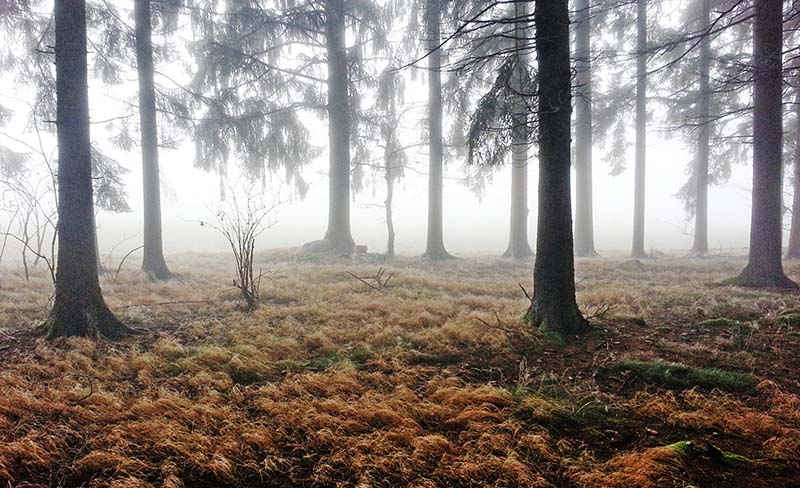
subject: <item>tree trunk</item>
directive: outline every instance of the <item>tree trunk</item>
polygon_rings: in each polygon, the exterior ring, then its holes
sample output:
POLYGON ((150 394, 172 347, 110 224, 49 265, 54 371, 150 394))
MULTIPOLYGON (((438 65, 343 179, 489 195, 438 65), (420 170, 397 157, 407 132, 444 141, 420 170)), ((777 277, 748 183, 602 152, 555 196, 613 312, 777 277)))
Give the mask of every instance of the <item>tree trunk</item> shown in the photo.
MULTIPOLYGON (((517 259, 526 258, 532 256, 533 252, 528 241, 528 231, 527 224, 529 211, 528 206, 528 158, 529 132, 527 106, 524 99, 521 95, 514 105, 514 113, 512 117, 512 167, 510 228, 509 245, 503 256, 517 259)), ((515 3, 515 42, 518 60, 517 71, 512 79, 513 88, 517 93, 524 94, 528 89, 525 82, 527 74, 528 57, 524 50, 529 34, 527 12, 527 6, 523 3, 515 3)))
POLYGON ((328 227, 323 242, 326 251, 339 255, 349 255, 353 253, 355 245, 351 234, 350 219, 350 120, 348 86, 347 57, 345 43, 345 9, 343 0, 326 0, 326 31, 328 79, 327 77, 329 128, 329 214, 328 227))
POLYGON ((97 273, 97 252, 95 241, 90 137, 89 128, 85 0, 55 0, 57 114, 59 223, 57 269, 54 304, 45 327, 48 337, 67 336, 102 336, 115 339, 133 332, 116 318, 104 302, 97 273))
POLYGON ((784 273, 782 266, 782 70, 782 0, 755 0, 754 52, 753 165, 753 181, 749 259, 748 263, 740 275, 732 280, 732 284, 755 287, 798 287, 784 273))
POLYGON ((536 47, 538 61, 539 179, 537 244, 533 278, 534 290, 528 317, 535 326, 563 334, 581 332, 589 326, 577 307, 575 292, 573 244, 570 188, 571 146, 571 79, 568 0, 552 0, 535 4, 536 47))
POLYGON ((385 180, 387 187, 387 192, 385 202, 385 213, 387 229, 387 257, 395 257, 395 234, 393 220, 393 208, 392 210, 394 187, 394 180, 393 169, 391 163, 390 146, 387 139, 384 149, 384 162, 385 180))
POLYGON ((576 197, 575 254, 581 257, 596 256, 593 231, 592 149, 593 140, 592 127, 592 95, 590 38, 591 32, 591 13, 589 0, 576 0, 576 26, 575 30, 576 44, 575 58, 576 62, 576 139, 575 143, 576 197))
MULTIPOLYGON (((710 113, 710 100, 711 96, 710 83, 711 38, 707 35, 702 38, 700 48, 700 97, 698 105, 698 116, 699 132, 697 154, 695 164, 695 182, 696 186, 695 203, 695 227, 693 247, 691 253, 696 256, 702 256, 708 254, 708 197, 709 175, 709 158, 711 126, 710 113)), ((702 29, 710 29, 711 0, 702 0, 701 7, 701 15, 702 29)))
POLYGON ((793 165, 793 169, 794 181, 793 180, 794 191, 792 209, 792 217, 790 234, 788 248, 786 257, 790 259, 796 259, 800 258, 800 86, 796 87, 795 100, 796 119, 795 136, 795 149, 793 165))
POLYGON ((143 168, 143 211, 144 215, 143 236, 143 271, 150 277, 161 280, 170 278, 171 274, 165 262, 163 253, 160 193, 160 180, 158 154, 158 143, 151 30, 151 15, 150 0, 134 0, 136 44, 137 70, 139 89, 139 107, 141 134, 141 144, 143 168))
POLYGON ((106 270, 101 258, 99 242, 99 234, 98 229, 96 223, 96 216, 93 212, 93 218, 94 240, 96 252, 96 263, 97 271, 99 275, 103 275, 106 271, 106 270))
POLYGON ((443 240, 443 157, 442 112, 441 60, 440 37, 440 13, 441 4, 439 0, 427 0, 425 15, 426 41, 426 50, 428 51, 429 89, 428 109, 429 115, 429 157, 428 210, 427 244, 424 256, 431 260, 447 259, 452 257, 445 248, 443 240))
MULTIPOLYGON (((522 259, 532 256, 533 252, 528 240, 528 228, 527 223, 529 210, 527 205, 528 193, 528 153, 527 149, 529 143, 526 126, 527 118, 515 117, 512 138, 512 166, 511 199, 510 234, 508 247, 503 256, 518 259, 522 259)), ((523 102, 522 107, 526 107, 523 102)))
POLYGON ((646 96, 647 80, 646 67, 647 55, 647 0, 637 0, 637 59, 636 78, 636 113, 635 122, 636 126, 635 149, 635 177, 634 200, 634 216, 632 257, 636 258, 647 257, 644 248, 645 206, 646 125, 647 119, 646 96))

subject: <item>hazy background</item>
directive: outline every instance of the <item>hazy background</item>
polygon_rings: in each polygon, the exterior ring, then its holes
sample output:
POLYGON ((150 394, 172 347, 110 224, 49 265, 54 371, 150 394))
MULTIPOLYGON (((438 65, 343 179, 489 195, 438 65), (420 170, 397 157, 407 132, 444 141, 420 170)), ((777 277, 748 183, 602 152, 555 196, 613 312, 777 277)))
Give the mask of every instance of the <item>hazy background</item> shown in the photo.
MULTIPOLYGON (((165 197, 162 201, 165 253, 226 250, 226 243, 210 230, 192 222, 212 216, 210 210, 219 204, 219 176, 193 168, 193 144, 188 139, 180 150, 161 150, 160 157, 165 197)), ((458 181, 465 175, 461 161, 447 165, 444 194, 445 244, 452 253, 502 253, 507 245, 510 207, 510 166, 499 167, 493 180, 480 198, 458 181)), ((646 217, 646 250, 681 250, 691 248, 693 224, 687 220, 682 204, 674 195, 685 181, 686 169, 691 157, 681 143, 661 137, 656 128, 648 134, 646 217)), ((326 229, 328 189, 327 175, 328 161, 326 148, 317 160, 307 166, 303 174, 311 189, 304 200, 285 201, 276 212, 277 222, 258 242, 260 248, 293 247, 322 237, 326 229)), ((631 147, 629 169, 615 177, 609 175, 609 166, 600 159, 600 148, 596 148, 594 167, 594 209, 596 246, 598 250, 629 250, 633 215, 633 152, 631 147)), ((751 170, 749 160, 735 165, 731 181, 722 188, 711 187, 709 198, 709 243, 711 250, 747 247, 749 235, 751 170)), ((425 248, 427 206, 427 149, 423 147, 410 150, 417 171, 408 171, 396 186, 394 209, 398 254, 420 254, 425 248)), ((124 238, 130 238, 131 245, 122 245, 117 251, 136 247, 132 244, 141 240, 141 174, 139 153, 117 155, 132 172, 125 177, 133 214, 101 213, 98 218, 102 254, 124 238)), ((357 243, 368 245, 371 252, 385 251, 386 231, 383 202, 386 190, 380 185, 374 190, 369 186, 352 200, 352 234, 357 243)), ((531 244, 535 243, 537 170, 536 158, 530 159, 529 230, 531 244)), ((320 121, 311 132, 313 142, 323 148, 328 140, 325 121, 320 121)), ((270 185, 277 190, 282 186, 281 178, 276 176, 270 185)), ((420 93, 408 93, 413 97, 426 95, 423 85, 420 93)), ((288 188, 282 188, 283 199, 289 198, 288 188)))

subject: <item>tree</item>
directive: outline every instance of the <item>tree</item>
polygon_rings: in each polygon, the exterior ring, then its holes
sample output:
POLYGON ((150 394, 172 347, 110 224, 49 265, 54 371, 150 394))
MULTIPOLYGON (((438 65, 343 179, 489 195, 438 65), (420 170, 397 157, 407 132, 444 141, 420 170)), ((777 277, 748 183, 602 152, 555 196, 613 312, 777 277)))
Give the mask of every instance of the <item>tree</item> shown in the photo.
POLYGON ((94 220, 87 67, 86 8, 85 0, 56 0, 54 17, 56 38, 55 45, 56 69, 56 101, 58 152, 58 201, 59 211, 57 271, 54 304, 45 327, 48 337, 69 336, 103 336, 107 338, 119 338, 134 331, 120 322, 108 308, 103 298, 96 267, 97 255, 94 238, 94 220))
MULTIPOLYGON (((708 203, 709 169, 710 137, 712 129, 710 115, 711 96, 710 79, 711 53, 711 35, 705 35, 701 38, 699 61, 699 100, 697 106, 697 122, 699 129, 694 171, 695 193, 695 229, 691 253, 696 256, 702 256, 708 253, 708 203)), ((700 21, 707 32, 711 27, 711 0, 701 0, 701 6, 700 21)))
MULTIPOLYGON (((535 84, 529 60, 531 50, 529 2, 520 1, 504 7, 505 11, 488 17, 496 19, 492 24, 481 19, 482 30, 470 36, 463 36, 459 47, 449 49, 459 55, 450 84, 458 83, 458 90, 450 89, 452 103, 460 112, 469 114, 469 126, 466 139, 467 161, 479 168, 468 178, 473 190, 479 193, 483 191, 486 181, 490 180, 494 169, 505 163, 507 156, 511 155, 511 171, 509 241, 503 256, 520 259, 530 257, 533 253, 528 238, 528 172, 529 162, 528 151, 532 141, 535 84), (474 108, 470 104, 474 90, 486 87, 474 108)), ((472 9, 480 11, 489 4, 480 3, 472 9)), ((455 129, 459 129, 460 120, 456 119, 455 129)))
POLYGON ((779 0, 755 0, 753 76, 754 92, 753 119, 753 176, 749 258, 746 266, 738 276, 731 280, 731 284, 752 287, 796 288, 797 284, 785 276, 782 265, 782 113, 782 20, 783 2, 779 0))
POLYGON ((793 186, 794 190, 792 208, 791 227, 787 252, 786 257, 790 259, 796 259, 800 258, 800 83, 796 82, 795 93, 795 100, 794 104, 795 108, 794 129, 793 133, 794 137, 793 180, 793 186))
POLYGON ((353 253, 355 244, 351 234, 350 221, 350 101, 348 91, 348 64, 345 40, 346 36, 346 13, 344 0, 326 0, 325 5, 325 28, 328 74, 327 78, 328 98, 327 105, 329 124, 329 206, 328 227, 323 240, 334 254, 348 255, 353 253))
POLYGON ((589 0, 576 0, 575 24, 576 106, 575 139, 576 198, 575 255, 582 257, 597 256, 594 243, 593 220, 592 154, 592 101, 591 18, 592 12, 589 0))
POLYGON ((443 238, 443 141, 442 116, 441 47, 440 28, 442 9, 442 2, 438 0, 426 0, 424 14, 425 36, 429 77, 428 82, 428 119, 429 155, 428 212, 426 249, 424 256, 431 260, 439 260, 452 258, 445 248, 443 238))
POLYGON ((570 188, 571 112, 571 79, 568 0, 553 0, 548 2, 536 1, 534 15, 538 72, 538 141, 540 165, 539 179, 537 245, 533 277, 534 287, 531 304, 527 315, 533 325, 564 334, 584 331, 589 326, 576 305, 570 188))
POLYGON ((157 123, 152 44, 152 32, 150 0, 134 0, 137 70, 139 89, 139 106, 142 160, 143 166, 143 199, 144 215, 143 238, 143 260, 142 269, 147 275, 157 279, 168 279, 171 275, 163 255, 161 215, 161 205, 157 123))
POLYGON ((530 133, 529 108, 524 98, 532 92, 532 85, 528 69, 528 56, 524 45, 529 37, 527 2, 514 2, 515 51, 516 57, 515 68, 509 83, 510 89, 516 93, 513 101, 511 122, 512 130, 512 175, 511 204, 509 234, 509 244, 503 256, 521 259, 534 255, 528 240, 528 228, 527 224, 529 212, 528 207, 528 148, 530 144, 530 133))
POLYGON ((635 165, 633 242, 631 256, 635 258, 647 257, 644 247, 645 223, 645 188, 647 108, 647 0, 637 0, 637 17, 636 22, 637 26, 636 61, 636 103, 635 128, 636 132, 635 147, 635 165))

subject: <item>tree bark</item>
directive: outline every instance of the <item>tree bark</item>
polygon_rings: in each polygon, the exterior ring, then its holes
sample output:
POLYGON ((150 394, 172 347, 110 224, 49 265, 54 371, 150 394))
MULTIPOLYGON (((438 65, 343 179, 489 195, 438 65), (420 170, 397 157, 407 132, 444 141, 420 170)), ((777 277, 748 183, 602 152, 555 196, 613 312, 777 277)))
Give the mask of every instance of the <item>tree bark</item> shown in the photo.
POLYGON ((427 259, 434 260, 448 259, 452 257, 445 248, 443 240, 443 157, 442 102, 440 30, 441 2, 437 0, 427 0, 425 14, 426 42, 426 48, 428 52, 429 90, 428 108, 429 118, 429 171, 428 194, 428 221, 426 250, 424 255, 427 259))
POLYGON ((795 94, 796 126, 795 129, 795 148, 793 166, 793 173, 794 179, 793 183, 794 191, 792 207, 792 217, 789 241, 786 257, 790 259, 796 259, 800 258, 800 86, 797 86, 795 94))
POLYGON ((518 259, 526 258, 532 256, 533 252, 528 240, 528 147, 530 143, 528 121, 528 108, 523 97, 527 89, 525 81, 527 75, 528 57, 525 51, 525 44, 529 35, 527 12, 527 7, 525 3, 515 3, 515 40, 517 61, 517 71, 512 79, 514 90, 521 95, 514 105, 514 113, 512 117, 512 168, 510 226, 509 244, 503 256, 518 259))
MULTIPOLYGON (((695 166, 695 226, 693 246, 691 253, 696 256, 705 256, 708 252, 708 202, 709 168, 710 135, 712 129, 710 117, 710 101, 711 96, 710 83, 711 38, 707 35, 702 38, 700 48, 700 97, 698 105, 698 117, 699 131, 697 151, 695 166)), ((701 0, 701 20, 703 29, 709 29, 711 24, 711 0, 701 0)))
POLYGON ((636 126, 635 147, 635 170, 633 242, 631 256, 635 258, 647 257, 644 247, 645 219, 645 177, 646 155, 646 130, 647 114, 646 99, 647 77, 647 0, 637 0, 637 59, 636 78, 636 113, 635 122, 636 126))
POLYGON ((137 70, 139 89, 139 106, 143 171, 143 262, 142 269, 150 277, 161 280, 170 278, 171 274, 167 266, 163 255, 158 144, 153 62, 151 13, 150 0, 134 0, 137 70))
POLYGON ((731 283, 742 286, 794 288, 798 286, 784 274, 782 263, 782 63, 782 0, 755 0, 754 50, 753 163, 753 181, 749 259, 745 268, 731 283))
POLYGON ((59 206, 57 271, 54 304, 44 328, 48 337, 69 336, 103 336, 109 338, 117 338, 134 332, 116 318, 104 302, 98 279, 93 202, 91 152, 89 128, 85 0, 55 0, 57 127, 58 151, 58 202, 59 206))
POLYGON ((328 71, 327 86, 328 90, 329 170, 329 213, 328 226, 323 242, 324 250, 337 255, 351 255, 356 247, 351 234, 350 215, 350 120, 347 60, 345 40, 346 35, 345 22, 345 8, 343 0, 326 0, 325 8, 326 22, 327 63, 328 71))
POLYGON ((590 34, 591 36, 591 9, 589 0, 576 0, 576 26, 575 30, 576 44, 575 58, 576 62, 576 139, 575 143, 576 197, 575 250, 576 256, 585 257, 596 256, 593 231, 593 196, 592 173, 592 146, 593 142, 592 125, 592 95, 590 34))
POLYGON ((535 3, 536 46, 538 66, 539 178, 537 244, 533 277, 534 289, 528 317, 535 326, 562 334, 575 333, 584 330, 589 326, 577 307, 575 292, 573 243, 570 188, 571 146, 571 79, 568 0, 553 0, 535 3))

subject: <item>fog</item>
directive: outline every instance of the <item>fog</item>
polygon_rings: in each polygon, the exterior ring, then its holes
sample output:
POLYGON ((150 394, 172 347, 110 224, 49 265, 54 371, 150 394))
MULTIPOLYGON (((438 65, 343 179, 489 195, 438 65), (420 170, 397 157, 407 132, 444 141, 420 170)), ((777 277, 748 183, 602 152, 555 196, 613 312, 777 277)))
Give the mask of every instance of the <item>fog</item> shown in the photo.
MULTIPOLYGON (((213 217, 211 210, 219 204, 218 176, 193 168, 193 145, 188 143, 179 150, 162 150, 160 155, 165 197, 162 203, 165 253, 227 251, 225 240, 195 222, 213 217)), ((445 219, 445 242, 452 253, 501 254, 508 243, 510 196, 510 167, 498 167, 493 181, 480 198, 458 181, 465 175, 463 163, 451 162, 447 167, 444 193, 445 219)), ((652 131, 648 145, 646 241, 647 250, 682 252, 691 248, 693 226, 686 216, 682 204, 674 195, 685 181, 686 168, 692 158, 682 145, 670 140, 659 140, 658 132, 652 131)), ((261 249, 295 247, 323 236, 327 222, 328 189, 327 178, 327 151, 302 171, 311 188, 304 200, 291 199, 291 191, 276 176, 268 186, 282 193, 283 201, 276 213, 276 224, 257 241, 261 249)), ((629 251, 633 213, 633 173, 631 165, 619 176, 609 176, 609 167, 599 160, 594 165, 595 240, 598 251, 629 251)), ((709 246, 712 251, 746 248, 749 239, 751 164, 745 161, 734 165, 732 180, 719 187, 712 187, 709 193, 709 246)), ((416 168, 421 174, 409 170, 397 186, 394 205, 398 254, 420 255, 425 249, 427 198, 426 154, 423 149, 416 168)), ((117 247, 117 252, 135 247, 141 226, 141 176, 137 154, 120 155, 130 172, 125 178, 132 212, 126 214, 100 213, 98 220, 101 254, 106 253, 120 241, 129 237, 129 244, 117 247)), ((374 192, 369 188, 355 196, 351 207, 353 235, 357 243, 366 244, 371 252, 384 252, 386 243, 386 228, 382 205, 385 189, 380 185, 374 192)), ((536 159, 530 160, 529 236, 533 245, 536 234, 536 159)), ((321 125, 315 143, 325 148, 326 129, 321 125)))

